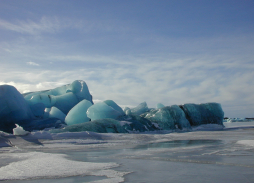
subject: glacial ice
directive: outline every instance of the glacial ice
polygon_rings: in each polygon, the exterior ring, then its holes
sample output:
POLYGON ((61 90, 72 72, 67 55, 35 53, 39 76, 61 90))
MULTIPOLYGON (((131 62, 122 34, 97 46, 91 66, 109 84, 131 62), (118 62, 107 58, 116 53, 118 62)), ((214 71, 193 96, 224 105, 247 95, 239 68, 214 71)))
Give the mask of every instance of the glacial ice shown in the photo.
POLYGON ((89 131, 101 133, 128 133, 128 130, 131 130, 131 128, 128 123, 126 123, 123 125, 118 121, 113 119, 107 118, 109 119, 100 119, 94 120, 90 122, 86 122, 78 124, 67 126, 62 129, 57 129, 49 131, 53 133, 72 132, 76 132, 89 131))
POLYGON ((148 107, 146 102, 142 102, 144 103, 140 103, 137 107, 129 109, 131 110, 131 114, 139 115, 148 111, 149 111, 148 107))
POLYGON ((19 121, 28 120, 34 119, 35 117, 32 112, 29 106, 26 102, 22 95, 19 93, 15 87, 7 85, 1 85, 0 88, 0 130, 10 133, 12 133, 12 129, 15 128, 15 124, 19 124, 19 121))
POLYGON ((224 112, 223 111, 220 104, 218 103, 207 103, 203 104, 185 104, 180 106, 184 112, 192 127, 193 126, 197 126, 203 124, 218 124, 223 125, 224 112))
POLYGON ((159 109, 165 107, 163 104, 159 103, 156 105, 156 109, 159 109))
POLYGON ((100 103, 97 103, 88 108, 87 112, 87 116, 93 121, 94 120, 108 118, 116 119, 118 117, 122 115, 123 114, 119 112, 110 106, 109 107, 106 103, 102 102, 98 102, 100 103))
POLYGON ((30 106, 30 107, 35 117, 39 118, 43 118, 45 111, 44 112, 45 108, 45 105, 42 103, 37 103, 30 106))
POLYGON ((47 108, 56 107, 64 113, 67 114, 72 107, 73 107, 79 102, 76 96, 76 95, 71 92, 67 93, 62 95, 56 96, 44 94, 40 94, 32 96, 32 98, 28 100, 27 100, 31 107, 32 108, 35 104, 39 103, 43 103, 47 108))
POLYGON ((25 129, 23 130, 30 131, 39 130, 43 130, 47 128, 60 128, 66 125, 65 123, 57 118, 49 118, 45 119, 38 119, 26 121, 20 121, 19 124, 21 126, 25 129))
POLYGON ((89 101, 93 104, 92 99, 92 97, 85 82, 80 80, 76 80, 71 84, 66 85, 50 90, 36 92, 32 92, 23 94, 24 98, 27 100, 28 104, 32 107, 34 104, 39 103, 43 103, 47 108, 56 107, 64 113, 66 114, 78 103, 82 100, 85 99, 89 101))
POLYGON ((27 100, 31 99, 34 95, 42 94, 49 95, 57 96, 65 94, 70 92, 74 94, 75 94, 79 101, 85 99, 89 101, 93 104, 92 99, 92 97, 85 82, 81 80, 75 80, 75 81, 70 84, 69 84, 49 90, 35 92, 31 92, 23 94, 24 98, 27 100))
POLYGON ((92 103, 89 101, 85 99, 84 99, 72 108, 68 113, 65 119, 66 124, 69 125, 77 124, 90 121, 90 118, 88 118, 86 113, 88 108, 92 106, 92 103))
POLYGON ((189 128, 191 128, 190 125, 189 121, 187 120, 183 111, 180 107, 176 105, 174 105, 165 107, 155 110, 153 110, 140 116, 144 116, 147 119, 153 122, 153 123, 157 123, 161 129, 169 130, 171 129, 175 129, 176 127, 180 129, 189 128))
POLYGON ((66 85, 50 90, 26 93, 22 95, 12 86, 4 85, 0 86, 0 130, 11 133, 16 124, 22 126, 26 131, 41 130, 48 128, 58 128, 66 126, 64 130, 78 131, 85 130, 103 133, 109 132, 118 133, 124 133, 136 131, 143 132, 147 131, 160 130, 191 129, 192 126, 198 126, 204 124, 218 124, 223 126, 224 113, 220 104, 216 103, 194 104, 190 104, 165 106, 159 102, 155 108, 148 108, 146 101, 133 108, 126 107, 123 109, 112 100, 107 100, 94 104, 86 83, 83 81, 77 80, 70 84, 66 85))
POLYGON ((116 104, 113 100, 106 100, 102 102, 106 103, 108 106, 109 106, 113 108, 113 109, 117 111, 122 115, 124 115, 125 114, 121 107, 116 104))
POLYGON ((52 107, 49 113, 49 118, 57 118, 61 120, 61 121, 65 121, 65 119, 66 115, 61 111, 57 108, 56 107, 52 107))

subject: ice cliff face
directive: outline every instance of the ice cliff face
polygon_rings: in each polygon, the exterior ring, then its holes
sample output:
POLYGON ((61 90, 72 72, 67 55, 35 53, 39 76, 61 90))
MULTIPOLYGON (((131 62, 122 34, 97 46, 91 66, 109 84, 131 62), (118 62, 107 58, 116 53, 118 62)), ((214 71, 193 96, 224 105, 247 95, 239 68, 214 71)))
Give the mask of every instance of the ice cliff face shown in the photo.
POLYGON ((103 133, 113 132, 114 133, 127 133, 133 131, 143 132, 145 131, 162 130, 190 129, 191 127, 210 123, 223 125, 223 121, 224 113, 220 104, 216 103, 194 104, 190 104, 166 106, 158 103, 156 109, 149 109, 145 101, 134 108, 124 108, 124 110, 112 100, 106 100, 99 103, 93 104, 92 97, 85 82, 77 80, 70 84, 50 90, 36 92, 32 92, 21 95, 14 86, 4 85, 0 85, 0 130, 11 133, 16 124, 20 125, 27 131, 38 130, 42 130, 46 128, 59 128, 51 132, 58 133, 68 131, 91 131, 103 133))

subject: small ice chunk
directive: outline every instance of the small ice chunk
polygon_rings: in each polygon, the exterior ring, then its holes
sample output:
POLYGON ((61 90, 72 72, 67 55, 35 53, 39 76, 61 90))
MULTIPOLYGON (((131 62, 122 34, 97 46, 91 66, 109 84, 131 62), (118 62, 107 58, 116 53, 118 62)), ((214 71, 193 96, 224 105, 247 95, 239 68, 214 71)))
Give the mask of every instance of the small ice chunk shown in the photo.
POLYGON ((13 134, 16 135, 26 135, 30 132, 24 130, 23 127, 22 127, 17 124, 15 124, 16 126, 17 127, 13 129, 13 134))

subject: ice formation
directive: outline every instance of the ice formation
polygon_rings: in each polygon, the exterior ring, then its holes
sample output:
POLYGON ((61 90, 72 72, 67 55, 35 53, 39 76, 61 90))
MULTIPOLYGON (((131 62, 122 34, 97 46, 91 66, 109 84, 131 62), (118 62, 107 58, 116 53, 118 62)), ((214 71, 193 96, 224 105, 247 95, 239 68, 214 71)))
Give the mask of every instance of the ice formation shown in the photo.
POLYGON ((87 116, 93 121, 94 120, 100 119, 109 118, 115 119, 120 116, 124 114, 122 113, 121 113, 117 110, 116 110, 112 107, 108 105, 104 102, 100 102, 98 103, 97 103, 88 108, 87 112, 87 116))
POLYGON ((185 114, 181 109, 180 107, 176 105, 172 105, 172 106, 163 107, 159 109, 155 110, 153 110, 150 112, 144 115, 145 118, 148 119, 153 122, 158 124, 161 129, 163 129, 168 130, 177 128, 181 129, 186 128, 190 128, 190 124, 188 120, 186 119, 185 114))
POLYGON ((128 129, 131 130, 128 123, 127 123, 123 125, 118 121, 113 119, 107 118, 109 119, 100 119, 89 122, 67 126, 62 129, 51 130, 52 133, 71 132, 93 131, 95 132, 102 133, 128 133, 128 129))
POLYGON ((86 112, 89 107, 92 106, 92 103, 89 101, 85 99, 83 100, 76 105, 70 110, 65 119, 66 124, 69 125, 77 124, 85 122, 90 121, 90 118, 88 118, 86 112))
POLYGON ((207 124, 211 123, 214 124, 218 124, 223 125, 224 112, 223 111, 220 104, 218 103, 206 103, 204 104, 185 104, 180 106, 183 110, 186 115, 186 117, 189 121, 192 126, 197 126, 203 124, 207 124))
POLYGON ((149 110, 146 102, 142 102, 144 103, 140 103, 137 107, 130 109, 131 113, 137 115, 139 115, 148 111, 149 110))
POLYGON ((66 116, 64 113, 57 108, 56 107, 52 107, 49 113, 49 118, 57 118, 61 120, 62 121, 64 121, 66 116))
POLYGON ((159 102, 155 108, 148 108, 146 101, 141 103, 136 107, 132 108, 126 107, 123 109, 112 100, 106 100, 93 105, 92 97, 85 82, 77 80, 69 84, 51 90, 32 92, 21 95, 14 86, 4 85, 0 86, 0 130, 11 133, 16 124, 22 126, 25 131, 42 130, 46 128, 59 128, 51 132, 80 131, 90 131, 104 133, 125 133, 138 131, 141 132, 159 130, 192 129, 190 127, 206 124, 214 124, 223 125, 224 113, 220 104, 216 103, 194 104, 190 104, 165 106, 159 102))
POLYGON ((15 124, 18 124, 20 120, 21 121, 34 119, 35 117, 32 112, 29 106, 22 95, 19 93, 15 87, 7 85, 1 85, 0 88, 0 130, 12 133, 12 129, 15 128, 15 124))

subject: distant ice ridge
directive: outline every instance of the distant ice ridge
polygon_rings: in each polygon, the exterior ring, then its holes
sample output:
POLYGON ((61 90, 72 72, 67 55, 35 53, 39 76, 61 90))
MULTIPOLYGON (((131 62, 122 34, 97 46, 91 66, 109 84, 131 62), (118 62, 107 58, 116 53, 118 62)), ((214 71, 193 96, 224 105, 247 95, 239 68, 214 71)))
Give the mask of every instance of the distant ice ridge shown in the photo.
POLYGON ((93 105, 92 97, 85 82, 77 80, 70 84, 50 90, 36 92, 32 92, 21 95, 13 86, 4 85, 0 86, 0 130, 11 133, 16 124, 22 127, 25 131, 42 130, 46 128, 55 128, 51 132, 57 133, 71 131, 71 132, 90 131, 104 133, 119 133, 140 132, 160 130, 181 130, 188 129, 205 124, 217 124, 223 126, 224 113, 220 104, 216 103, 194 104, 190 104, 165 106, 159 102, 155 108, 149 108, 146 102, 140 103, 137 107, 131 108, 127 107, 123 109, 112 100, 106 100, 93 105))
POLYGON ((223 122, 247 122, 254 121, 254 118, 228 118, 223 120, 225 121, 223 122))

